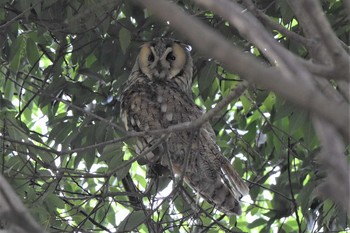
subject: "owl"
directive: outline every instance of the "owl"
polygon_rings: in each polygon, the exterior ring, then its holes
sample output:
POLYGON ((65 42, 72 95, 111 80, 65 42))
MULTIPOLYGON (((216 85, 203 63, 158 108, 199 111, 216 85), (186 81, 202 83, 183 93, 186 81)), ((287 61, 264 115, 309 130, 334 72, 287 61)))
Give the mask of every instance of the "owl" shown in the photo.
MULTIPOLYGON (((131 73, 121 96, 121 110, 123 120, 127 129, 137 131, 147 131, 167 128, 180 123, 193 121, 199 118, 203 113, 193 100, 191 91, 193 66, 191 56, 187 46, 179 41, 168 38, 158 38, 142 45, 131 73)), ((168 168, 177 176, 183 178, 188 185, 216 208, 227 215, 241 214, 241 208, 238 200, 250 190, 231 165, 227 158, 222 155, 215 139, 215 134, 210 124, 206 123, 196 130, 188 130, 170 133, 166 140, 155 149, 146 154, 144 160, 145 164, 153 164, 160 163, 168 168)), ((138 139, 135 147, 137 153, 141 153, 151 147, 159 140, 160 136, 154 135, 147 135, 138 139)))

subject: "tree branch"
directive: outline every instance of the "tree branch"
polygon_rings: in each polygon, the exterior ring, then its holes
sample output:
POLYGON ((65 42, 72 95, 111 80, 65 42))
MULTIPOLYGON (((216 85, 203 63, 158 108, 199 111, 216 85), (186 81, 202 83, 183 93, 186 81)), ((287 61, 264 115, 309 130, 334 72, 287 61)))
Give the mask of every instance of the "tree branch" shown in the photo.
POLYGON ((338 85, 339 91, 343 96, 344 99, 349 103, 350 103, 350 91, 349 93, 350 87, 350 83, 343 80, 339 80, 337 83, 338 85))
MULTIPOLYGON (((319 156, 322 166, 326 168, 327 174, 327 180, 318 190, 322 196, 332 198, 335 202, 339 203, 348 211, 350 210, 349 201, 350 181, 349 176, 350 172, 348 163, 344 154, 345 148, 342 138, 338 131, 333 126, 316 115, 313 115, 312 118, 314 127, 322 145, 322 149, 319 156)), ((341 47, 338 43, 338 39, 335 36, 328 22, 324 17, 321 7, 317 2, 307 3, 312 5, 305 7, 303 3, 299 1, 288 1, 304 30, 304 34, 309 38, 318 37, 322 40, 317 47, 310 47, 309 50, 312 59, 322 65, 333 63, 337 60, 330 50, 333 48, 336 52, 343 53, 341 47), (324 38, 327 37, 324 33, 328 33, 331 38, 324 38), (311 6, 318 9, 309 9, 311 6), (329 56, 330 53, 334 56, 329 56)), ((329 99, 335 100, 336 104, 346 102, 347 97, 343 96, 332 87, 329 82, 323 79, 316 79, 320 89, 329 99)), ((349 117, 345 122, 347 131, 350 122, 349 117)), ((347 104, 346 110, 349 111, 349 105, 347 104)))
POLYGON ((332 79, 340 79, 349 81, 349 77, 348 73, 349 67, 349 56, 343 48, 333 31, 328 21, 325 17, 320 4, 314 0, 306 1, 296 1, 288 0, 288 2, 296 16, 301 26, 306 37, 311 39, 316 43, 312 46, 308 46, 308 48, 313 57, 319 64, 332 66, 332 79))
POLYGON ((343 0, 343 3, 346 8, 346 9, 348 13, 349 16, 350 14, 350 0, 343 0))
POLYGON ((16 226, 21 228, 21 232, 26 232, 30 233, 34 232, 41 233, 45 233, 42 229, 31 216, 29 212, 24 206, 19 198, 12 188, 5 179, 1 173, 0 176, 0 218, 5 219, 16 226))
POLYGON ((270 27, 278 31, 290 39, 295 41, 304 45, 309 45, 313 43, 312 41, 306 38, 305 38, 294 32, 289 30, 278 23, 274 21, 255 6, 255 4, 250 0, 243 0, 244 4, 248 9, 250 11, 257 17, 261 19, 264 22, 270 27))
POLYGON ((288 179, 290 191, 292 203, 294 208, 293 207, 293 212, 294 212, 296 217, 296 221, 298 225, 299 233, 303 232, 302 231, 301 223, 300 220, 298 212, 298 207, 297 203, 293 189, 291 174, 291 168, 292 170, 291 161, 291 151, 293 151, 293 149, 291 145, 291 139, 292 138, 288 137, 288 141, 287 158, 287 162, 288 170, 287 168, 288 174, 288 179))
MULTIPOLYGON (((314 39, 308 38, 303 37, 289 30, 278 23, 274 21, 268 16, 258 9, 251 0, 243 0, 245 5, 254 15, 262 20, 266 24, 270 27, 278 31, 290 39, 300 43, 304 45, 309 48, 311 47, 315 47, 317 43, 314 39)), ((330 79, 346 79, 347 81, 348 77, 344 76, 338 76, 337 73, 332 66, 328 65, 328 66, 313 63, 313 62, 305 60, 301 58, 297 57, 298 61, 302 63, 308 71, 316 75, 324 77, 330 79)))
POLYGON ((269 59, 271 64, 278 66, 284 78, 288 80, 302 81, 310 88, 312 88, 310 76, 298 62, 294 55, 284 48, 265 30, 263 25, 254 17, 249 12, 245 10, 238 4, 233 1, 223 0, 193 0, 197 3, 215 12, 230 22, 234 26, 235 26, 244 37, 255 44, 265 56, 269 59))
MULTIPOLYGON (((319 158, 321 163, 325 168, 327 172, 327 179, 325 183, 321 185, 321 188, 319 188, 320 195, 327 197, 331 197, 334 201, 338 203, 349 213, 350 211, 350 168, 347 161, 347 158, 344 154, 344 150, 345 146, 342 142, 341 137, 337 131, 328 123, 314 116, 313 124, 323 146, 319 158)), ((350 122, 346 122, 349 124, 350 122)))
POLYGON ((308 13, 310 18, 310 22, 308 22, 313 24, 318 33, 316 35, 320 36, 320 42, 323 43, 329 55, 331 55, 332 62, 335 70, 339 76, 344 77, 344 79, 350 81, 349 70, 349 61, 350 57, 349 56, 342 47, 337 37, 333 31, 330 24, 324 15, 322 8, 319 2, 315 0, 309 0, 307 1, 303 1, 305 9, 308 13))

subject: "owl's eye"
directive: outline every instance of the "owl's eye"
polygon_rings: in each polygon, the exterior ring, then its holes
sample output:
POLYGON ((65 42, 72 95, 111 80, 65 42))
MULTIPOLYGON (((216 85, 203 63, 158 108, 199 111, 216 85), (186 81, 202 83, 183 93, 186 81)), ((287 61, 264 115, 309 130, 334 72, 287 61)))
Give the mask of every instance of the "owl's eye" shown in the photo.
POLYGON ((177 59, 176 58, 175 56, 171 51, 167 56, 166 58, 168 61, 171 60, 173 61, 177 59))
POLYGON ((155 58, 153 54, 151 53, 148 57, 148 61, 153 62, 155 58))

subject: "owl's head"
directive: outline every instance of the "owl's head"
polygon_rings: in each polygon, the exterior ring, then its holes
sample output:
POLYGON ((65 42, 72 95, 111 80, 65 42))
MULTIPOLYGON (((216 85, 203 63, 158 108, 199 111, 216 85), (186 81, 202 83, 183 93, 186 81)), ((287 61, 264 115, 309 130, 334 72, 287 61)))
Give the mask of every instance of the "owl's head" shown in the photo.
POLYGON ((190 91, 191 86, 192 82, 192 59, 189 51, 187 45, 173 39, 167 38, 156 38, 150 42, 146 43, 142 45, 134 67, 132 71, 137 71, 147 76, 151 80, 165 80, 172 81, 179 85, 186 92, 190 91))

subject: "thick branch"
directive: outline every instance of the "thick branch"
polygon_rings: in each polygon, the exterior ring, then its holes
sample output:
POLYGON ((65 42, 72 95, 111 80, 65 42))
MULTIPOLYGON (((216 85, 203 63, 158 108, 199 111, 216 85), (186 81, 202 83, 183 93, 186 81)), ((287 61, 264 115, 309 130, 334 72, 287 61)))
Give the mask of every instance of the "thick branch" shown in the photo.
POLYGON ((327 173, 327 179, 325 183, 321 186, 320 190, 321 194, 327 197, 331 197, 335 201, 340 204, 347 212, 350 212, 350 168, 348 164, 346 156, 344 154, 344 149, 345 147, 339 134, 332 126, 320 119, 314 117, 313 120, 314 126, 317 133, 323 146, 322 150, 319 157, 322 164, 326 169, 327 173))
POLYGON ((310 16, 311 23, 313 23, 320 37, 321 41, 324 45, 327 50, 328 54, 331 55, 332 61, 336 71, 341 76, 346 78, 344 79, 350 80, 349 71, 348 69, 349 65, 349 60, 350 58, 343 48, 339 42, 339 40, 332 29, 330 24, 324 14, 321 6, 319 2, 315 0, 307 0, 309 1, 304 1, 304 5, 306 10, 310 16))
POLYGON ((301 26, 306 37, 312 39, 316 44, 307 47, 312 56, 319 64, 332 66, 333 71, 332 74, 332 78, 335 79, 349 80, 349 56, 343 48, 331 27, 323 12, 319 2, 313 0, 307 1, 298 1, 288 0, 288 2, 296 16, 301 26))
MULTIPOLYGON (((258 9, 251 0, 244 0, 245 6, 257 17, 270 27, 278 31, 290 39, 300 43, 309 48, 315 47, 317 43, 314 39, 310 38, 306 38, 299 35, 289 30, 278 23, 274 21, 268 16, 258 9)), ((322 65, 314 63, 310 61, 305 60, 302 58, 297 57, 298 61, 305 66, 306 69, 313 74, 324 77, 328 79, 343 79, 347 80, 349 77, 342 76, 338 76, 336 71, 331 65, 325 66, 323 63, 322 65)), ((259 34, 256 35, 259 36, 259 34)))
POLYGON ((218 14, 226 19, 239 30, 240 33, 246 37, 246 39, 254 43, 260 50, 270 61, 272 64, 276 64, 280 69, 285 79, 294 80, 294 81, 303 82, 303 85, 307 85, 311 90, 313 87, 310 74, 306 70, 300 63, 296 56, 282 46, 265 30, 263 25, 252 15, 246 11, 238 4, 233 1, 223 0, 194 0, 209 9, 214 11, 218 14))
POLYGON ((259 18, 266 24, 271 28, 276 30, 290 39, 295 41, 304 45, 309 45, 313 42, 309 40, 292 31, 289 30, 280 24, 274 21, 267 15, 262 12, 264 11, 259 10, 251 0, 245 0, 243 1, 245 5, 255 16, 259 18))
POLYGON ((40 233, 44 233, 43 229, 42 229, 31 216, 28 210, 24 206, 21 201, 17 196, 17 195, 12 188, 0 173, 0 218, 5 219, 16 226, 21 228, 22 232, 26 232, 30 233, 35 232, 40 233))
POLYGON ((234 47, 220 35, 209 27, 200 22, 199 20, 186 14, 182 9, 166 1, 152 0, 135 0, 141 5, 147 7, 159 17, 165 21, 169 21, 171 26, 177 30, 190 40, 193 45, 200 51, 206 55, 214 58, 220 61, 226 69, 237 73, 249 81, 263 86, 275 92, 290 101, 295 103, 304 108, 327 120, 337 127, 348 140, 350 138, 350 134, 347 128, 348 114, 347 110, 349 106, 345 103, 337 104, 327 98, 321 93, 309 88, 309 86, 299 82, 295 79, 291 80, 286 79, 280 69, 276 68, 268 68, 251 55, 242 53, 239 49, 234 47))
POLYGON ((350 83, 342 80, 341 80, 337 82, 339 90, 339 91, 343 96, 344 99, 349 103, 350 103, 350 83))
MULTIPOLYGON (((319 157, 322 165, 326 168, 327 174, 327 180, 321 187, 319 190, 323 196, 332 198, 335 202, 339 203, 348 211, 350 210, 349 201, 349 191, 350 187, 349 180, 349 167, 344 154, 345 150, 345 146, 341 137, 335 128, 327 122, 315 115, 313 115, 313 125, 322 145, 322 149, 319 157)), ((306 9, 301 1, 289 1, 290 4, 304 30, 304 34, 309 38, 315 37, 319 37, 321 40, 317 47, 309 47, 311 58, 322 65, 334 63, 335 62, 335 58, 332 53, 337 51, 341 51, 343 49, 338 47, 338 40, 334 38, 335 36, 329 24, 323 15, 322 9, 317 2, 308 1, 310 5, 306 9), (323 38, 328 36, 321 34, 327 32, 331 38, 323 38), (311 6, 318 9, 309 9, 311 6), (333 47, 336 51, 331 51, 333 47)), ((321 91, 329 98, 338 103, 346 102, 347 96, 343 96, 332 87, 329 82, 323 79, 314 80, 318 83, 321 91)), ((350 122, 349 119, 345 122, 347 131, 350 122)), ((348 112, 349 107, 345 108, 348 112)))
POLYGON ((343 0, 343 3, 346 8, 346 9, 348 13, 349 16, 350 14, 350 0, 343 0))
POLYGON ((254 43, 260 50, 270 61, 272 64, 276 64, 281 70, 282 75, 286 79, 305 82, 304 84, 311 88, 311 79, 309 74, 305 72, 305 69, 297 61, 293 54, 284 48, 266 31, 261 23, 247 11, 243 9, 240 5, 232 1, 224 0, 193 0, 196 2, 215 12, 227 20, 238 29, 240 33, 248 40, 254 43))

